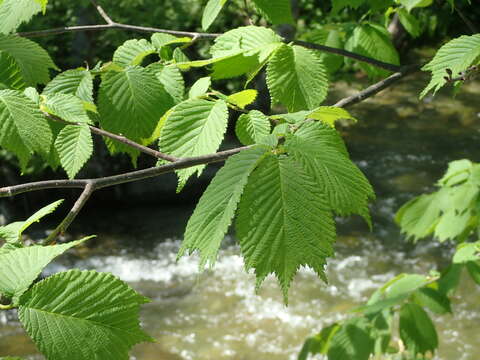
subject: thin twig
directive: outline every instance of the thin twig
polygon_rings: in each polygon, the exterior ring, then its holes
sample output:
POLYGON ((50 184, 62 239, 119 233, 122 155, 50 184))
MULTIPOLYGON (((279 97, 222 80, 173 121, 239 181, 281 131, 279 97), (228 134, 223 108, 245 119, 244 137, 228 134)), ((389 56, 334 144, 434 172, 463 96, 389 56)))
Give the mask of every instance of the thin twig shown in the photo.
POLYGON ((94 31, 98 31, 110 29, 119 29, 136 31, 140 32, 157 33, 167 33, 175 36, 188 37, 200 39, 214 39, 222 34, 209 33, 191 32, 170 30, 151 27, 147 27, 116 23, 111 24, 91 25, 65 27, 43 30, 16 33, 16 35, 24 37, 39 37, 73 32, 94 31))
MULTIPOLYGON (((155 150, 135 142, 121 135, 114 134, 105 130, 89 125, 90 131, 95 134, 100 136, 107 137, 131 147, 141 152, 159 159, 162 159, 167 161, 174 162, 178 160, 178 158, 155 150)), ((44 112, 44 115, 48 118, 54 121, 59 122, 70 125, 80 126, 84 124, 78 123, 68 122, 57 116, 44 112)))
POLYGON ((420 71, 421 67, 420 65, 413 65, 405 67, 401 70, 382 80, 370 86, 364 90, 356 94, 343 99, 339 101, 332 106, 339 107, 347 107, 355 104, 375 95, 379 92, 390 86, 405 77, 416 72, 420 71))
POLYGON ((138 150, 143 153, 147 154, 151 156, 171 162, 174 162, 178 160, 178 158, 155 150, 137 143, 129 139, 124 136, 114 134, 99 128, 89 125, 91 132, 101 136, 110 138, 138 150))
POLYGON ((60 224, 56 227, 42 243, 42 245, 48 245, 54 243, 57 236, 65 233, 65 232, 77 216, 95 190, 94 184, 90 182, 86 184, 83 191, 79 197, 70 211, 60 224))
POLYGON ((465 23, 472 33, 472 34, 476 34, 480 32, 479 31, 476 26, 458 7, 454 7, 456 11, 463 21, 465 23))
POLYGON ((388 71, 397 72, 401 70, 401 66, 396 65, 388 63, 365 56, 342 49, 327 46, 308 42, 298 40, 294 40, 293 43, 300 46, 311 49, 335 54, 350 58, 373 65, 374 66, 388 70, 388 71))
POLYGON ((110 25, 115 23, 104 10, 95 0, 90 0, 100 15, 106 22, 107 24, 111 24, 110 25))

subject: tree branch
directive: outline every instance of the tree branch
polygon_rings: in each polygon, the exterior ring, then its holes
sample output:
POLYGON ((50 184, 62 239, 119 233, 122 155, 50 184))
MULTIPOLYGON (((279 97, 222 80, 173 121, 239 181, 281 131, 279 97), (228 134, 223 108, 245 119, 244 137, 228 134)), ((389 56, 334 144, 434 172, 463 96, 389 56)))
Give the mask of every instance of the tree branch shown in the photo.
POLYGON ((54 243, 58 235, 66 233, 65 232, 77 216, 95 190, 93 183, 89 182, 88 184, 87 182, 83 191, 79 197, 70 211, 64 219, 54 230, 42 243, 42 245, 48 245, 54 243))
POLYGON ((354 59, 358 61, 364 62, 383 69, 394 72, 397 72, 401 70, 401 66, 383 62, 378 60, 355 53, 346 50, 308 42, 298 40, 294 40, 293 43, 300 46, 311 49, 335 54, 354 59))
MULTIPOLYGON (((133 148, 141 152, 159 159, 162 159, 170 162, 174 162, 178 160, 178 158, 152 149, 148 147, 135 142, 129 139, 124 136, 111 133, 107 131, 96 127, 91 125, 88 125, 91 132, 97 135, 109 138, 124 144, 133 148)), ((84 124, 81 123, 75 123, 66 121, 59 117, 48 113, 44 112, 44 115, 48 118, 54 121, 59 122, 70 125, 79 126, 84 124)))
POLYGON ((102 18, 106 21, 107 24, 114 24, 114 22, 104 10, 96 1, 97 0, 90 0, 93 5, 102 18))
POLYGON ((182 169, 188 168, 194 166, 224 161, 231 156, 249 148, 248 146, 196 157, 183 158, 169 164, 135 171, 113 176, 90 179, 66 180, 51 180, 35 182, 0 188, 0 197, 9 197, 28 192, 58 188, 76 188, 85 189, 88 184, 92 184, 94 190, 98 190, 104 188, 154 177, 167 173, 182 169))
POLYGON ((412 65, 404 67, 399 71, 384 79, 370 86, 357 94, 350 96, 339 101, 332 106, 339 107, 347 107, 358 103, 366 99, 375 95, 381 91, 389 87, 398 81, 407 76, 421 70, 421 65, 412 65))
POLYGON ((175 36, 188 37, 199 39, 211 39, 219 36, 222 34, 207 33, 191 32, 170 30, 151 27, 147 27, 116 23, 110 24, 77 26, 65 27, 43 30, 16 33, 16 35, 24 37, 39 37, 73 32, 96 31, 111 29, 117 29, 130 30, 139 32, 158 33, 167 33, 175 36))

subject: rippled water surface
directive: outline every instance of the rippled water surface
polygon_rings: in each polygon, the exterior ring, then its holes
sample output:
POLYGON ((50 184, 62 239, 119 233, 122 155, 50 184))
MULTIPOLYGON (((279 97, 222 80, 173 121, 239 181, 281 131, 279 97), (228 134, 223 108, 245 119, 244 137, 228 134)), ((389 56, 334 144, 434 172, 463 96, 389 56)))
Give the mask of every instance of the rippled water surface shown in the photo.
MULTIPOLYGON (((373 183, 379 199, 372 206, 374 228, 372 232, 357 218, 339 219, 339 238, 336 246, 337 256, 329 261, 328 269, 329 285, 324 284, 309 270, 300 270, 291 289, 289 307, 283 305, 281 293, 275 281, 269 277, 257 295, 254 288, 254 275, 243 272, 243 262, 233 239, 228 236, 215 268, 199 275, 197 257, 188 257, 176 262, 176 255, 191 208, 168 209, 164 207, 120 210, 110 214, 96 214, 98 239, 93 249, 78 251, 62 258, 47 268, 47 274, 75 267, 111 272, 130 283, 134 288, 153 300, 142 309, 142 322, 149 333, 158 340, 155 344, 139 344, 131 354, 138 360, 217 360, 272 360, 295 359, 304 339, 330 323, 349 315, 348 311, 365 300, 375 288, 400 272, 424 273, 445 266, 452 252, 452 245, 425 241, 415 246, 405 241, 392 221, 394 213, 402 203, 418 193, 429 190, 449 161, 465 157, 479 161, 479 87, 472 83, 457 99, 451 99, 448 94, 421 102, 415 96, 423 83, 407 81, 402 85, 352 109, 361 122, 343 130, 353 158, 373 183)), ((454 315, 434 316, 440 333, 441 345, 438 360, 475 360, 480 352, 480 288, 465 277, 454 301, 454 315)), ((14 313, 0 313, 0 355, 19 355, 41 359, 16 320, 14 313)), ((334 92, 343 94, 356 91, 343 83, 334 92)))

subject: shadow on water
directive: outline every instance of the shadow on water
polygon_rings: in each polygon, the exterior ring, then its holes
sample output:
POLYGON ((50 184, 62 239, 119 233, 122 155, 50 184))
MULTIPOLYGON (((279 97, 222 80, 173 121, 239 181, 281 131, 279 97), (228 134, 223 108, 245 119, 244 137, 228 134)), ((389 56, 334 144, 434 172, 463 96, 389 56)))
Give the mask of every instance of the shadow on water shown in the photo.
MULTIPOLYGON (((360 120, 355 126, 341 127, 352 157, 372 182, 378 197, 372 208, 374 227, 372 233, 359 218, 338 219, 339 238, 336 247, 337 255, 328 264, 329 285, 324 284, 308 268, 300 271, 291 289, 289 308, 283 305, 280 289, 270 277, 257 295, 254 290, 254 275, 243 272, 243 263, 233 239, 228 235, 215 269, 198 274, 198 259, 194 256, 176 261, 176 254, 186 222, 193 209, 187 206, 179 208, 128 208, 93 212, 96 221, 91 221, 92 212, 85 214, 72 230, 78 233, 98 233, 98 240, 49 266, 47 274, 75 267, 113 272, 153 301, 144 307, 142 314, 143 325, 159 342, 137 346, 133 352, 134 358, 140 360, 208 360, 212 359, 251 360, 273 360, 294 359, 305 338, 332 322, 344 318, 352 307, 366 300, 375 288, 400 272, 428 273, 431 269, 442 268, 452 254, 452 244, 441 244, 431 241, 423 241, 416 245, 406 242, 393 222, 394 213, 402 204, 413 196, 433 189, 432 185, 445 169, 449 161, 466 157, 478 161, 479 155, 480 84, 469 84, 456 99, 444 92, 435 97, 419 101, 416 95, 425 83, 425 79, 409 80, 350 110, 360 120)), ((454 315, 436 316, 435 321, 440 331, 441 348, 437 358, 444 360, 471 360, 479 353, 480 313, 479 309, 480 289, 465 277, 463 285, 454 298, 454 315)), ((0 355, 20 355, 40 358, 11 312, 0 316, 0 355)), ((333 97, 341 97, 364 85, 340 83, 333 91, 333 97)))

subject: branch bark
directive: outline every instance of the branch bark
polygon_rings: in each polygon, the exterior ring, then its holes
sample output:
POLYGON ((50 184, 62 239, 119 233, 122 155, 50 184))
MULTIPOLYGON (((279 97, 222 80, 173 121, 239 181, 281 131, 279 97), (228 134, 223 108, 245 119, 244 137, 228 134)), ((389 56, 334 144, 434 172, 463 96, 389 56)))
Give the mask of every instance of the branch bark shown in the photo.
POLYGON ((365 100, 366 99, 375 95, 381 91, 391 86, 395 83, 407 76, 421 70, 421 65, 411 65, 402 68, 401 70, 382 80, 372 85, 360 92, 356 94, 343 99, 334 104, 333 106, 338 107, 346 107, 351 106, 365 100))
POLYGON ((196 157, 184 158, 171 163, 157 167, 153 167, 149 168, 107 177, 103 177, 91 179, 65 180, 52 180, 35 182, 0 188, 0 197, 9 197, 28 192, 58 188, 74 188, 85 189, 88 184, 92 184, 94 190, 98 190, 104 188, 126 183, 137 181, 154 177, 177 170, 188 168, 194 166, 224 161, 231 156, 251 147, 246 146, 211 154, 196 157))
POLYGON ((388 63, 365 56, 342 49, 317 44, 298 40, 294 40, 293 43, 300 46, 311 49, 335 54, 354 59, 355 60, 367 63, 377 67, 382 68, 389 71, 396 72, 401 71, 401 66, 396 65, 388 63))
POLYGON ((54 243, 57 236, 65 233, 65 232, 77 216, 95 190, 94 184, 90 182, 86 184, 83 191, 68 214, 58 226, 54 230, 43 242, 42 245, 48 245, 54 243))
POLYGON ((222 34, 191 32, 170 30, 151 27, 147 27, 116 23, 115 22, 111 24, 91 25, 64 27, 43 30, 15 33, 19 36, 32 38, 72 32, 93 31, 100 31, 110 29, 120 29, 140 32, 157 33, 167 33, 175 36, 188 37, 199 39, 214 39, 222 34))

